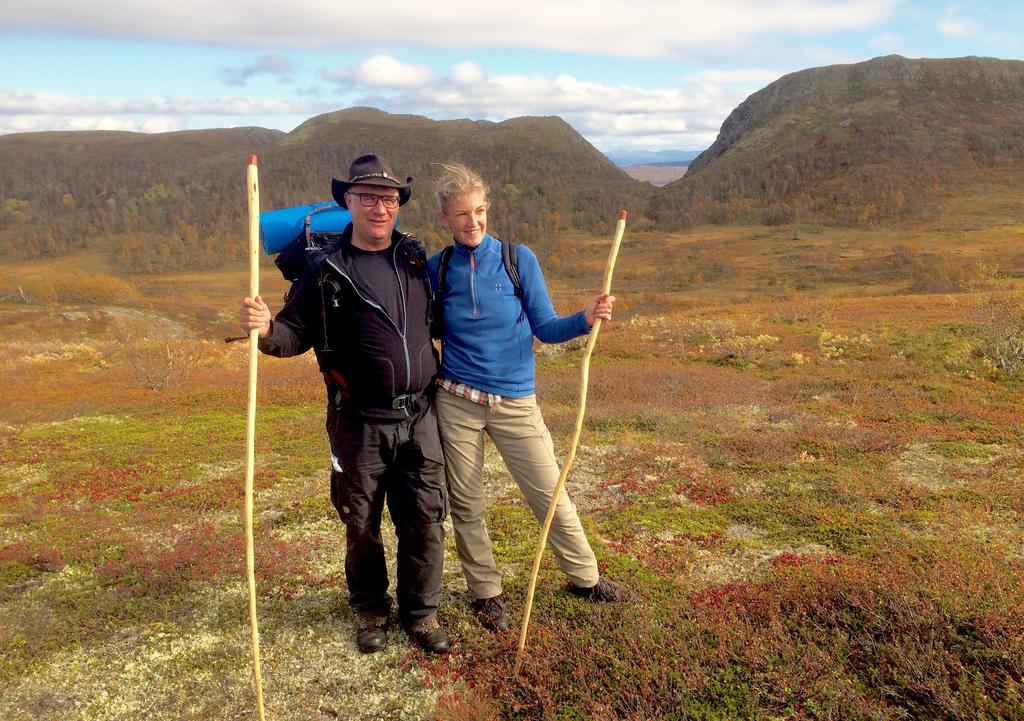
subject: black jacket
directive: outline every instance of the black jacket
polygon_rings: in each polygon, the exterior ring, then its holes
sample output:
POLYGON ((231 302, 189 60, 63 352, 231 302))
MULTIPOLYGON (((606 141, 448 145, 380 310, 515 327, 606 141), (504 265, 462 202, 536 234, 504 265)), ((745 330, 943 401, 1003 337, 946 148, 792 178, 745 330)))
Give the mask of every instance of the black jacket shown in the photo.
POLYGON ((398 318, 392 318, 377 301, 375 289, 362 286, 352 268, 360 257, 352 253, 351 240, 352 229, 350 224, 343 233, 338 250, 306 268, 294 284, 284 306, 274 319, 270 335, 260 340, 259 347, 262 352, 278 357, 298 355, 313 348, 328 387, 329 399, 339 408, 381 418, 403 418, 409 416, 409 408, 395 407, 397 397, 428 391, 437 371, 437 356, 429 334, 430 292, 423 246, 412 237, 395 231, 392 236, 391 256, 395 270, 394 282, 400 286, 403 306, 398 318))

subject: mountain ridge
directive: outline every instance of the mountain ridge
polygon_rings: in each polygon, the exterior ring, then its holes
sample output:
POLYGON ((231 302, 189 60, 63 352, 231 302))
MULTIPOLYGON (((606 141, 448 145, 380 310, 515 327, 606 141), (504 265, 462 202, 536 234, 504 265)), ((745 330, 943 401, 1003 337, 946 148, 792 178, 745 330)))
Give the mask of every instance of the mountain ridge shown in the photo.
POLYGON ((258 153, 263 208, 286 207, 330 199, 330 178, 344 177, 353 158, 371 151, 383 154, 397 173, 414 177, 414 197, 402 210, 403 227, 415 229, 429 244, 442 242, 431 187, 439 161, 463 162, 479 171, 492 187, 492 227, 541 251, 554 244, 557 233, 567 230, 605 231, 615 220, 608 208, 625 201, 634 208, 645 204, 643 184, 630 178, 559 117, 521 117, 499 122, 462 120, 438 121, 415 115, 394 115, 371 108, 349 108, 313 117, 288 134, 256 128, 199 130, 148 135, 99 131, 40 133, 0 136, 0 253, 14 257, 40 257, 86 248, 99 237, 115 237, 121 264, 133 272, 209 266, 244 255, 237 238, 244 237, 244 162, 250 152, 258 153))
POLYGON ((0 135, 0 253, 14 257, 52 256, 88 246, 99 238, 113 238, 121 265, 133 271, 212 266, 243 255, 238 238, 244 236, 244 159, 253 151, 259 154, 263 208, 283 207, 330 199, 330 177, 343 177, 354 156, 380 151, 399 174, 415 177, 413 199, 401 210, 404 227, 415 229, 430 246, 443 243, 430 187, 440 161, 463 162, 479 171, 492 187, 492 227, 507 238, 530 243, 542 254, 557 245, 557 234, 569 230, 607 232, 619 208, 629 208, 632 232, 678 230, 704 223, 804 223, 871 226, 939 221, 952 205, 970 206, 978 219, 995 212, 1010 222, 1024 222, 1024 210, 1007 200, 1024 189, 1024 62, 972 57, 931 61, 888 56, 859 63, 808 69, 789 74, 747 97, 726 119, 715 142, 691 162, 686 176, 659 189, 634 179, 557 116, 514 118, 499 122, 483 120, 437 120, 365 107, 346 108, 310 118, 289 133, 252 127, 155 134, 91 131, 0 135))
POLYGON ((653 212, 659 221, 674 227, 709 221, 754 220, 772 223, 803 220, 847 225, 884 222, 910 222, 938 219, 946 202, 958 192, 975 192, 997 176, 1019 190, 1024 184, 1019 168, 1024 158, 1024 130, 1020 110, 1024 105, 1024 62, 975 57, 934 60, 911 60, 898 56, 886 56, 861 63, 803 70, 783 77, 747 98, 727 117, 715 142, 694 161, 683 179, 667 186, 665 194, 655 199, 653 212))

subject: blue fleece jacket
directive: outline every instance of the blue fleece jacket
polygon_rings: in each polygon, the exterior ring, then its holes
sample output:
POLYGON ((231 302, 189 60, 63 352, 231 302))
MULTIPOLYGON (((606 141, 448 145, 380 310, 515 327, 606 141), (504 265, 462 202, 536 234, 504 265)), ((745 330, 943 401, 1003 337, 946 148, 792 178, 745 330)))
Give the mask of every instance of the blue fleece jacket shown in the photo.
MULTIPOLYGON (((524 293, 521 305, 502 263, 500 241, 487 234, 475 249, 455 243, 446 274, 447 291, 444 296, 443 350, 441 376, 484 391, 514 398, 530 396, 535 390, 534 336, 546 343, 559 343, 590 332, 583 311, 560 318, 554 310, 536 255, 522 244, 518 248, 518 268, 524 293), (521 308, 526 312, 520 320, 521 308)), ((436 291, 440 252, 429 259, 429 270, 432 286, 436 291)))

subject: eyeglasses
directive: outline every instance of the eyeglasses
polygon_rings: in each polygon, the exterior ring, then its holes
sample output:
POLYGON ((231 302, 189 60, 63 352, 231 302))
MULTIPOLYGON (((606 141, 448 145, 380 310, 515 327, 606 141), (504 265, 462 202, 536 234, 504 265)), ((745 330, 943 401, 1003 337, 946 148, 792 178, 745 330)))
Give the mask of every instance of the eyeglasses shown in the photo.
POLYGON ((372 193, 364 193, 349 191, 348 194, 359 198, 360 204, 364 207, 371 208, 377 205, 380 201, 386 209, 396 209, 399 205, 400 196, 396 195, 383 195, 372 193))

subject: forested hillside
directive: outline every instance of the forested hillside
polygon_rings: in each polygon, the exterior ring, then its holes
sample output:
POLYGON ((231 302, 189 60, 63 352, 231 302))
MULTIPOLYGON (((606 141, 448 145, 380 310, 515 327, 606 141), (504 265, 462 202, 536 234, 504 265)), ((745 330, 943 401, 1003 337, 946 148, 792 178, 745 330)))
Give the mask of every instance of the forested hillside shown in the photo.
POLYGON ((396 173, 415 177, 413 200, 401 210, 402 227, 437 243, 436 205, 431 195, 437 162, 463 161, 479 170, 492 186, 492 223, 496 232, 534 243, 542 252, 558 231, 575 228, 601 232, 612 226, 619 206, 638 208, 645 203, 643 185, 631 179, 559 118, 517 118, 503 122, 435 121, 416 116, 397 116, 366 108, 354 108, 312 118, 289 134, 259 129, 214 130, 152 135, 104 132, 44 133, 0 136, 0 254, 12 257, 55 255, 111 240, 122 267, 133 272, 212 267, 244 256, 246 200, 244 179, 247 153, 259 153, 262 208, 266 209, 330 200, 330 178, 346 177, 350 161, 360 154, 377 151, 388 157, 396 173))
POLYGON ((121 132, 56 132, 0 136, 0 255, 17 258, 57 255, 92 245, 99 240, 113 238, 122 258, 141 270, 195 265, 204 268, 218 263, 226 243, 240 232, 238 222, 245 212, 245 184, 237 180, 249 152, 260 152, 284 133, 258 128, 242 128, 147 135, 121 132), (139 266, 134 259, 149 258, 139 266))
POLYGON ((435 216, 434 180, 439 176, 438 162, 462 162, 479 171, 491 187, 491 222, 497 233, 544 246, 550 244, 559 230, 576 229, 600 232, 611 228, 620 205, 626 204, 638 209, 646 203, 644 186, 630 178, 560 118, 521 117, 498 123, 466 120, 436 121, 412 115, 392 115, 370 108, 355 108, 316 117, 300 126, 264 154, 261 177, 268 207, 282 207, 308 202, 310 198, 329 199, 329 177, 344 175, 352 158, 377 149, 388 158, 397 174, 414 176, 412 200, 401 210, 402 223, 427 240, 440 237, 435 216))
POLYGON ((152 135, 106 132, 56 132, 0 136, 0 254, 7 257, 42 257, 98 245, 110 252, 121 267, 133 272, 212 267, 244 257, 245 214, 244 169, 248 152, 259 153, 263 209, 330 200, 330 178, 345 177, 350 160, 369 151, 388 156, 396 173, 415 177, 413 200, 401 209, 401 224, 434 247, 441 243, 431 191, 439 162, 462 161, 479 170, 492 187, 492 229, 498 234, 549 252, 561 230, 609 232, 619 208, 630 210, 630 230, 676 230, 704 223, 808 223, 855 226, 912 224, 939 220, 954 205, 976 215, 1024 223, 1019 197, 1024 193, 1024 62, 977 58, 915 61, 892 55, 858 64, 818 68, 790 74, 749 97, 728 116, 715 143, 694 161, 684 178, 661 189, 631 179, 559 117, 519 117, 498 123, 466 120, 436 121, 413 115, 393 115, 369 108, 352 108, 314 117, 288 134, 257 128, 194 131, 152 135))
POLYGON ((660 227, 677 228, 704 222, 752 221, 769 223, 816 222, 850 225, 903 222, 937 218, 952 197, 976 196, 984 208, 1024 189, 1024 62, 971 57, 945 60, 913 60, 890 55, 859 64, 810 69, 788 75, 749 97, 728 116, 715 143, 692 163, 686 176, 652 199, 651 216, 660 227))

